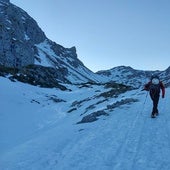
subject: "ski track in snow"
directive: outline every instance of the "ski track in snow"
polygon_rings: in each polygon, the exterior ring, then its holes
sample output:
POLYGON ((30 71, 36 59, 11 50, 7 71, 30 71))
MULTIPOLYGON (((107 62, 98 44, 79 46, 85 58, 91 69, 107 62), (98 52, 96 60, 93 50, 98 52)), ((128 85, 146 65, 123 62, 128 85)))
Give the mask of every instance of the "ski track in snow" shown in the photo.
MULTIPOLYGON (((10 147, 3 148, 3 152, 0 153, 0 170, 7 170, 76 170, 170 170, 170 130, 169 101, 170 90, 166 88, 166 99, 160 99, 159 106, 160 115, 154 119, 149 118, 152 107, 152 103, 148 95, 145 105, 146 92, 138 95, 139 91, 136 91, 137 94, 129 93, 125 93, 127 98, 134 96, 140 101, 129 105, 125 105, 115 109, 109 113, 109 116, 101 116, 97 122, 82 124, 75 125, 80 119, 81 109, 76 111, 73 113, 66 114, 66 110, 68 110, 72 102, 76 100, 75 94, 80 100, 89 96, 93 96, 95 90, 91 89, 88 90, 80 89, 72 93, 67 92, 64 94, 63 99, 68 99, 66 103, 56 104, 51 103, 47 108, 37 104, 31 110, 31 112, 38 110, 36 120, 40 124, 36 127, 32 121, 28 127, 23 126, 23 134, 25 130, 25 135, 21 135, 22 140, 13 142, 14 141, 8 141, 10 147), (33 125, 35 126, 30 131, 26 132, 33 125), (53 113, 49 116, 45 112, 51 112, 53 113), (45 116, 44 120, 40 115, 45 116)), ((30 92, 31 85, 29 86, 28 91, 33 94, 26 95, 26 102, 30 98, 37 96, 42 101, 42 95, 43 89, 38 89, 42 92, 37 93, 37 88, 30 92)), ((0 112, 0 121, 6 121, 4 127, 7 127, 11 120, 6 118, 5 116, 10 116, 0 112)), ((7 92, 7 102, 9 100, 14 103, 15 103, 12 96, 10 100, 9 95, 7 92)), ((51 91, 47 89, 46 93, 52 94, 55 90, 51 91)), ((3 139, 3 134, 1 136, 3 140, 12 139, 10 136, 3 139)), ((11 83, 7 82, 6 88, 11 87, 11 83)), ((58 96, 62 96, 62 93, 57 92, 58 96)), ((24 86, 24 93, 28 89, 24 86)), ((22 120, 13 119, 17 122, 22 120)), ((4 101, 5 99, 5 93, 3 93, 4 101)), ((29 116, 36 116, 33 113, 29 116)), ((2 149, 3 143, 0 144, 2 149)), ((112 102, 111 98, 108 102, 112 102)), ((28 121, 31 120, 28 116, 28 121)))

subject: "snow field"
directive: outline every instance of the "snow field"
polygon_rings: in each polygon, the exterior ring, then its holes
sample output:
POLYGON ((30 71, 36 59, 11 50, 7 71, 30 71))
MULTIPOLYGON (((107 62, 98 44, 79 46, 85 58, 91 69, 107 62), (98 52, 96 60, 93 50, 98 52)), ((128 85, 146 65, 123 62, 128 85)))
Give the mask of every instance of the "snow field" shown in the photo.
POLYGON ((121 95, 116 99, 110 99, 106 102, 100 104, 93 110, 104 108, 106 104, 112 103, 123 98, 136 98, 140 102, 124 105, 109 112, 109 116, 102 116, 96 121, 92 123, 80 124, 76 124, 81 118, 81 114, 87 106, 93 104, 97 101, 93 97, 97 92, 105 90, 101 87, 85 88, 69 87, 75 90, 71 92, 63 92, 56 89, 46 89, 32 86, 20 83, 13 83, 6 79, 0 77, 1 85, 1 90, 0 94, 3 100, 1 102, 2 105, 0 113, 0 166, 2 170, 36 170, 40 169, 45 170, 88 170, 144 170, 170 170, 170 134, 169 101, 168 97, 170 93, 169 89, 166 89, 166 95, 165 99, 160 99, 159 106, 160 115, 154 119, 149 118, 152 107, 152 103, 148 95, 146 99, 146 92, 140 92, 140 90, 131 91, 121 95), (73 112, 67 113, 71 105, 75 101, 80 101, 87 98, 91 98, 86 102, 84 102, 82 106, 73 112), (49 99, 52 94, 63 100, 66 102, 56 103, 49 99))

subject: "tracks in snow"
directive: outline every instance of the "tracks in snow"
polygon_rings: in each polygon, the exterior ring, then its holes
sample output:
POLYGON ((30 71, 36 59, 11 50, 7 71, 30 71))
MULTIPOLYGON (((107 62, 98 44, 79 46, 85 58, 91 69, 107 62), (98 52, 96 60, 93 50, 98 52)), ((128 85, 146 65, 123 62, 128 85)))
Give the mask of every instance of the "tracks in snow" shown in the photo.
MULTIPOLYGON (((142 169, 149 170, 159 170, 161 169, 166 170, 170 170, 170 160, 168 155, 170 155, 170 130, 168 122, 168 118, 166 114, 166 109, 160 116, 155 119, 151 119, 149 113, 148 115, 148 110, 150 110, 150 104, 149 107, 145 109, 146 114, 141 115, 136 112, 136 115, 132 115, 133 121, 131 121, 127 116, 127 122, 130 121, 128 128, 124 130, 125 132, 124 134, 120 132, 120 135, 125 135, 119 142, 121 143, 117 147, 115 151, 110 155, 109 162, 108 166, 112 169, 117 170, 144 170, 142 169)), ((119 126, 122 126, 121 121, 119 126)), ((113 148, 115 144, 113 141, 113 148)))

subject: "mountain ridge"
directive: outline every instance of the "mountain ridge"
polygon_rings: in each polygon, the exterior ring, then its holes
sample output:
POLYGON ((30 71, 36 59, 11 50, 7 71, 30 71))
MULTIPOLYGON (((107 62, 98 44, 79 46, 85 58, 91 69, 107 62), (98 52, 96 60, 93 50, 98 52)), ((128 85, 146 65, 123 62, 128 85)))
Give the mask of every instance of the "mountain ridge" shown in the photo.
MULTIPOLYGON (((97 71, 99 72, 95 73, 86 67, 79 59, 76 51, 76 47, 66 48, 47 38, 45 34, 38 25, 37 22, 22 9, 18 7, 13 4, 8 0, 0 0, 0 7, 1 11, 0 18, 1 23, 0 28, 1 37, 0 40, 0 63, 1 67, 9 67, 15 70, 12 75, 15 79, 35 85, 40 85, 48 87, 58 87, 60 83, 68 83, 77 84, 90 82, 93 83, 100 83, 115 82, 129 85, 137 88, 144 84, 149 77, 153 74, 159 74, 161 78, 165 80, 165 84, 169 86, 170 83, 169 78, 169 74, 170 67, 163 71, 150 71, 136 70, 131 67, 127 66, 118 66, 109 70, 97 71), (49 79, 46 78, 48 75, 49 79)), ((3 75, 3 71, 0 73, 3 75)))
MULTIPOLYGON (((0 44, 0 63, 2 66, 16 68, 22 70, 22 67, 25 67, 29 65, 41 65, 47 67, 51 67, 61 74, 63 78, 72 83, 89 81, 93 81, 96 75, 90 70, 77 58, 76 47, 66 48, 48 39, 45 34, 38 25, 37 22, 22 9, 14 5, 8 1, 0 1, 1 5, 0 4, 1 13, 0 18, 1 24, 0 31, 1 35, 0 44), (63 69, 68 71, 62 72, 63 69), (90 77, 94 77, 93 79, 90 77)), ((59 79, 56 77, 57 81, 59 79)))
POLYGON ((132 67, 128 66, 118 66, 108 70, 104 70, 96 72, 96 74, 98 74, 106 78, 108 82, 111 81, 116 81, 114 82, 125 84, 136 87, 139 87, 148 81, 149 81, 150 77, 154 74, 158 75, 162 81, 167 85, 165 86, 169 86, 170 83, 169 78, 170 67, 169 67, 163 71, 155 70, 157 71, 149 71, 133 69, 132 67))

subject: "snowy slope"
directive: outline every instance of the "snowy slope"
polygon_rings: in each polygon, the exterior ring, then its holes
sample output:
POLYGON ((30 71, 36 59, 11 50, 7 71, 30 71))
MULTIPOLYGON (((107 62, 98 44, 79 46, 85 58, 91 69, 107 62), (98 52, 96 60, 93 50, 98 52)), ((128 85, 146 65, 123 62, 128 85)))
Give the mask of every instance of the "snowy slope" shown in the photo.
POLYGON ((62 75, 66 77, 66 79, 73 83, 79 83, 91 81, 98 81, 98 80, 100 76, 94 73, 86 67, 84 65, 77 57, 76 51, 75 47, 69 48, 65 48, 51 41, 46 39, 45 41, 40 43, 36 45, 36 47, 38 51, 35 62, 35 64, 41 65, 47 67, 51 67, 56 68, 58 69, 63 68, 67 69, 67 74, 62 73, 64 74, 62 75))
MULTIPOLYGON (((119 67, 115 67, 109 70, 101 71, 97 72, 97 74, 101 75, 103 77, 107 77, 107 81, 114 81, 120 83, 126 84, 137 87, 140 87, 142 83, 143 84, 147 82, 145 82, 148 77, 148 75, 147 71, 136 70, 130 67, 122 66, 117 66, 119 67)), ((150 76, 152 73, 153 72, 150 72, 150 76)))
POLYGON ((159 75, 160 79, 163 81, 164 85, 165 83, 168 87, 170 83, 169 75, 170 71, 170 67, 163 71, 154 71, 138 70, 131 68, 133 67, 125 66, 118 66, 108 70, 98 71, 97 74, 99 75, 103 78, 103 82, 105 80, 106 82, 110 81, 114 81, 118 83, 122 83, 128 85, 139 88, 140 87, 148 81, 153 74, 159 75))
POLYGON ((168 97, 170 92, 167 88, 166 99, 160 99, 159 109, 161 114, 155 119, 151 119, 150 115, 152 104, 149 97, 145 92, 141 92, 140 89, 127 92, 119 95, 115 98, 108 98, 106 101, 101 98, 96 98, 95 96, 107 90, 102 86, 91 86, 87 87, 67 86, 73 91, 62 91, 54 89, 46 89, 28 85, 17 82, 13 83, 4 78, 0 78, 1 86, 1 93, 0 128, 0 166, 2 170, 58 170, 121 170, 170 170, 170 134, 169 101, 168 97), (139 99, 138 101, 130 104, 125 104, 113 109, 107 110, 108 116, 100 116, 98 120, 92 123, 76 124, 84 116, 81 114, 87 114, 93 111, 105 109, 107 105, 111 105, 117 101, 129 98, 139 99), (80 102, 79 108, 72 112, 68 112, 72 107, 74 102, 80 102), (97 107, 93 107, 85 113, 84 110, 98 101, 97 107))

